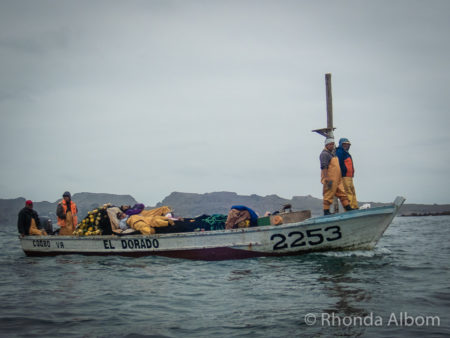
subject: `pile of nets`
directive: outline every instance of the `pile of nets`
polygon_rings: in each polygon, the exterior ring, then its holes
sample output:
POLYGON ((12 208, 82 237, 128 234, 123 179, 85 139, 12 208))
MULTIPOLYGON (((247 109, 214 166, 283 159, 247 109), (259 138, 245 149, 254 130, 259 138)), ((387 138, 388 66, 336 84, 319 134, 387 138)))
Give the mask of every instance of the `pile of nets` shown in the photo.
MULTIPOLYGON (((143 204, 137 204, 133 207, 127 206, 118 207, 108 203, 102 206, 89 211, 86 216, 77 225, 73 233, 76 236, 87 236, 110 235, 114 234, 119 235, 132 233, 131 229, 145 235, 160 233, 170 233, 202 231, 222 230, 226 228, 227 215, 216 214, 210 215, 205 214, 194 218, 188 218, 174 217, 172 208, 168 206, 164 206, 148 210, 146 210, 143 204)), ((246 226, 250 225, 250 220, 244 220, 246 226)))
POLYGON ((111 228, 110 221, 107 213, 107 209, 111 204, 104 204, 101 208, 97 208, 92 210, 88 212, 87 216, 78 224, 73 234, 77 236, 88 236, 101 235, 109 229, 111 228))

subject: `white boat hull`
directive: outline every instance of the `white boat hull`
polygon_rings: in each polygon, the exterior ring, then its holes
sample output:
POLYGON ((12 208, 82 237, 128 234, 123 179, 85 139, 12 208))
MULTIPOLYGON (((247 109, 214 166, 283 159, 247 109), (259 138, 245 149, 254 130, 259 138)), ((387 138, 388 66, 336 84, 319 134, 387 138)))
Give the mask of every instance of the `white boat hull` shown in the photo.
POLYGON ((207 260, 218 260, 270 256, 296 255, 316 251, 326 251, 368 249, 373 249, 405 200, 403 197, 397 197, 393 204, 389 206, 362 210, 357 210, 334 215, 312 218, 301 222, 276 226, 263 226, 239 229, 184 233, 124 236, 93 236, 87 237, 65 236, 28 236, 20 239, 22 247, 27 256, 51 256, 65 254, 142 256, 155 255, 170 257, 207 260))

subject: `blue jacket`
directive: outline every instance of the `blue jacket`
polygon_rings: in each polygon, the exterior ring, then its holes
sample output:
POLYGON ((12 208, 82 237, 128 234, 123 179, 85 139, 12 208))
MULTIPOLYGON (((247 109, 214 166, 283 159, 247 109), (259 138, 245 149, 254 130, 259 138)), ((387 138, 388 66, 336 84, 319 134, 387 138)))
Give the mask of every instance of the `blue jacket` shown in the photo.
POLYGON ((336 150, 336 156, 338 157, 342 175, 342 177, 354 177, 354 172, 355 172, 352 158, 350 154, 342 148, 342 147, 341 143, 338 148, 336 150))

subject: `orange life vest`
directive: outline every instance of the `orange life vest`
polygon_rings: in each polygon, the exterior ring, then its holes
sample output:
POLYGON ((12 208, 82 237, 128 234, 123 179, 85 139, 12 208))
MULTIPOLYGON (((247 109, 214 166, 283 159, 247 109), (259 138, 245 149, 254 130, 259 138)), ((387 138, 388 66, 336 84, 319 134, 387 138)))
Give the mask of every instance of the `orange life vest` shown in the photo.
POLYGON ((346 169, 345 177, 353 177, 354 175, 354 171, 353 162, 351 157, 349 157, 345 159, 344 162, 346 169))
MULTIPOLYGON (((78 223, 77 218, 77 208, 75 202, 72 201, 70 202, 71 206, 71 210, 73 222, 73 226, 76 227, 78 223)), ((60 227, 64 227, 66 224, 65 219, 60 219, 62 218, 57 217, 57 222, 60 227)), ((63 198, 62 202, 60 202, 64 211, 64 213, 67 213, 67 204, 65 200, 63 198)))

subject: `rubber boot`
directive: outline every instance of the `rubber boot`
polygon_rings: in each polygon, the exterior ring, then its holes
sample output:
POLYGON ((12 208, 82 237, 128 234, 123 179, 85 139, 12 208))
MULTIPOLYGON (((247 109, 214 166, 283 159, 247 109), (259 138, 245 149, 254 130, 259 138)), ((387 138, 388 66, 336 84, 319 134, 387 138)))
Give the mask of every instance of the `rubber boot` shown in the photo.
POLYGON ((330 209, 324 209, 324 215, 331 215, 330 211, 328 210, 330 209))

